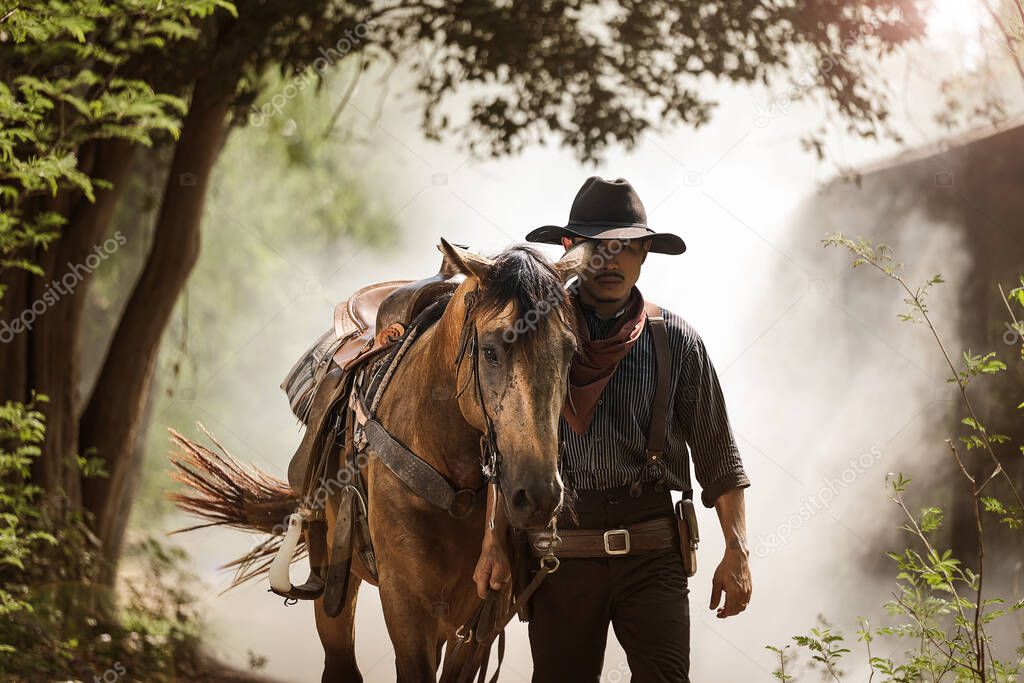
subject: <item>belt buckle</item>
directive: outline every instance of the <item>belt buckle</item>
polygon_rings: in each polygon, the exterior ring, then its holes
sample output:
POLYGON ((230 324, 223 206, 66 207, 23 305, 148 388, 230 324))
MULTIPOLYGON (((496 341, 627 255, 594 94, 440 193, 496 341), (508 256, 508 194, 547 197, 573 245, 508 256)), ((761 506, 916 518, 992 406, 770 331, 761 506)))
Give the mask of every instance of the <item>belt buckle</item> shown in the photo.
POLYGON ((628 529, 613 529, 605 532, 603 536, 605 553, 609 555, 624 555, 629 553, 630 549, 630 535, 628 529), (610 546, 610 539, 613 534, 618 534, 622 535, 624 542, 624 548, 620 549, 612 549, 610 546))

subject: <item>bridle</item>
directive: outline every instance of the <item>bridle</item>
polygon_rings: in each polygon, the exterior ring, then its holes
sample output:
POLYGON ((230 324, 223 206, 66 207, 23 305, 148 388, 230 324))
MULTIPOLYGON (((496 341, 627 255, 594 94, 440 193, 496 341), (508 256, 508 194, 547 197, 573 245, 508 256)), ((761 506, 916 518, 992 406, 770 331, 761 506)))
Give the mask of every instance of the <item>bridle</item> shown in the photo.
MULTIPOLYGON (((492 504, 488 516, 488 527, 493 530, 495 525, 496 504, 498 494, 501 490, 500 479, 501 454, 497 444, 495 427, 485 403, 481 377, 479 336, 473 314, 480 297, 479 286, 464 295, 465 312, 458 350, 455 361, 456 377, 457 383, 462 361, 468 356, 471 363, 472 381, 475 385, 478 405, 483 416, 485 428, 480 438, 481 470, 487 485, 492 488, 492 504)), ((460 397, 468 387, 468 383, 456 392, 456 398, 460 397)))

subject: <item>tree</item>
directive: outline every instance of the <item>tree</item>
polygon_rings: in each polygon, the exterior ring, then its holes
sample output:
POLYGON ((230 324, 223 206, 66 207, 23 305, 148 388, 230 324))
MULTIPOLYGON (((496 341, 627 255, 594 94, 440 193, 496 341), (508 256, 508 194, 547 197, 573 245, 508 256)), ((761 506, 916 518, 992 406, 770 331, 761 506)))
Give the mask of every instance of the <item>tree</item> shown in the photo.
POLYGON ((887 128, 886 98, 871 79, 873 60, 922 34, 919 0, 868 0, 848 3, 672 2, 652 0, 493 3, 470 0, 455 3, 279 0, 228 3, 224 1, 83 0, 57 5, 36 1, 0 5, 0 74, 1 199, 5 211, 0 235, 6 320, 33 319, 0 347, 0 400, 27 401, 34 390, 52 397, 43 407, 49 429, 31 478, 49 492, 63 492, 72 508, 85 510, 107 558, 104 581, 112 581, 130 499, 140 427, 159 345, 172 310, 197 258, 203 201, 211 169, 231 129, 245 125, 252 107, 265 95, 263 74, 273 67, 286 78, 315 78, 347 58, 358 62, 357 74, 378 63, 402 64, 414 75, 423 103, 422 128, 433 137, 453 135, 480 156, 511 154, 534 142, 552 140, 587 160, 596 158, 611 144, 635 145, 649 129, 680 124, 698 126, 709 119, 713 106, 699 91, 704 78, 745 83, 782 79, 802 55, 818 65, 806 93, 820 93, 855 133, 872 136, 887 128), (83 304, 90 279, 87 267, 71 293, 54 296, 48 286, 99 252, 134 157, 147 147, 173 148, 147 261, 116 327, 94 388, 77 396, 83 304), (73 456, 79 453, 106 475, 84 478, 73 456), (470 95, 468 111, 452 104, 456 95, 470 95))

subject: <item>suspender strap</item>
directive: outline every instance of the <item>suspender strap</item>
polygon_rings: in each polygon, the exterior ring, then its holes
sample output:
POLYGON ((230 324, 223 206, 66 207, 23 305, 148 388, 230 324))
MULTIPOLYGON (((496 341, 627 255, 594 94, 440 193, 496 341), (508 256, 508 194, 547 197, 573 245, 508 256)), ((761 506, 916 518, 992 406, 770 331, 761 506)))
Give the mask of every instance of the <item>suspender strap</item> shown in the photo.
MULTIPOLYGON (((646 447, 646 464, 658 468, 659 476, 659 483, 663 482, 666 465, 663 458, 666 445, 670 394, 672 380, 671 369, 671 353, 665 321, 660 307, 652 302, 645 300, 645 310, 647 317, 647 323, 650 327, 655 358, 655 375, 656 379, 655 390, 651 408, 646 447)), ((683 492, 683 498, 692 499, 692 488, 683 492)))
POLYGON ((650 325, 656 364, 655 370, 656 380, 655 390, 650 415, 650 421, 647 438, 647 463, 661 466, 666 443, 667 424, 671 378, 670 352, 666 326, 661 309, 658 305, 648 301, 645 305, 648 326, 650 325))

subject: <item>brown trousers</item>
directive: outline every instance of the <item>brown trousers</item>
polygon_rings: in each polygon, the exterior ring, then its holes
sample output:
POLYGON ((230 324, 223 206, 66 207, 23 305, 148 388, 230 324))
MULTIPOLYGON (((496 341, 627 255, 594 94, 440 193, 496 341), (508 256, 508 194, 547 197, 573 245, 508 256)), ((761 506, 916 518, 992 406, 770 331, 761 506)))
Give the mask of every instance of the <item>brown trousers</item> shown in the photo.
MULTIPOLYGON (((547 576, 530 601, 529 636, 534 666, 533 683, 576 681, 625 682, 627 664, 633 682, 689 683, 689 588, 678 548, 634 556, 564 559, 556 572, 547 576), (625 652, 627 661, 618 663, 606 677, 601 679, 609 622, 625 652)), ((579 521, 578 527, 561 516, 559 528, 611 528, 673 515, 670 493, 645 486, 641 497, 631 499, 626 487, 599 491, 580 491, 574 505, 579 521)))

